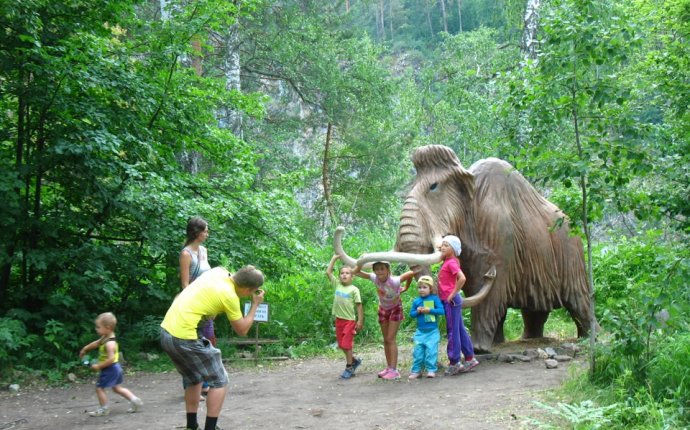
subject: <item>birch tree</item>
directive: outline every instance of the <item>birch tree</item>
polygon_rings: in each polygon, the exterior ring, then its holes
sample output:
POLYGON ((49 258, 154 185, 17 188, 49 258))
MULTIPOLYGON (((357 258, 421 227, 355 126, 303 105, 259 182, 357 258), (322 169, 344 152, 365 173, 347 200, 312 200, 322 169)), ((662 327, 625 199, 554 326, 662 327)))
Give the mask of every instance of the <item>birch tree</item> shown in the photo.
POLYGON ((448 21, 446 10, 445 0, 439 0, 439 4, 441 12, 444 32, 448 33, 448 25, 447 21, 448 21))

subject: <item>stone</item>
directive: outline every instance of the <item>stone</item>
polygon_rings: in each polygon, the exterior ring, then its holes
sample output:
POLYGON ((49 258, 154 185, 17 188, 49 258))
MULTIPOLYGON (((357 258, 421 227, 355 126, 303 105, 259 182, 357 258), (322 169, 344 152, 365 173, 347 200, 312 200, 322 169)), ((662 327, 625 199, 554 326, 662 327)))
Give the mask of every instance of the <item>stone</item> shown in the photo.
MULTIPOLYGON (((526 356, 530 357, 533 359, 539 357, 540 355, 538 351, 534 349, 524 350, 523 355, 526 356)), ((547 357, 543 357, 541 358, 545 358, 547 357)))
POLYGON ((521 355, 517 354, 519 355, 513 355, 514 359, 521 362, 532 362, 534 358, 526 355, 521 355))
POLYGON ((567 355, 568 354, 572 356, 575 356, 581 349, 579 346, 573 343, 564 343, 561 347, 567 355))
POLYGON ((557 361, 553 359, 546 359, 544 362, 547 369, 553 369, 558 368, 558 361, 557 361))
POLYGON ((572 360, 572 357, 568 355, 557 355, 552 358, 559 362, 568 362, 572 360))

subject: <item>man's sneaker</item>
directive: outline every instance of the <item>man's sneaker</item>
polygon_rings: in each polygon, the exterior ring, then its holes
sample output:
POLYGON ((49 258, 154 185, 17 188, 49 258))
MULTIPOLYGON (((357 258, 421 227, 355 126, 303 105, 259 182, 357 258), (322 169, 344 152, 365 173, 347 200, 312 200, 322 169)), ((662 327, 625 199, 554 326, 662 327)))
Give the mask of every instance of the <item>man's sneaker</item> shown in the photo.
POLYGON ((418 379, 420 377, 420 373, 418 372, 413 372, 409 375, 408 379, 413 380, 418 379))
POLYGON ((463 373, 468 372, 480 364, 478 360, 476 358, 472 358, 472 360, 466 362, 460 371, 461 372, 463 373))
POLYGON ((455 375, 461 372, 462 366, 463 365, 459 363, 457 364, 452 364, 447 367, 445 371, 445 375, 450 376, 455 375))
POLYGON ((134 413, 138 411, 143 404, 143 402, 140 398, 136 397, 134 397, 130 402, 130 408, 126 411, 129 413, 134 413))
POLYGON ((389 369, 388 373, 387 373, 381 377, 382 379, 387 380, 396 380, 400 379, 400 373, 395 369, 389 369))
MULTIPOLYGON (((188 427, 184 429, 187 430, 198 430, 200 429, 198 426, 194 429, 188 428, 188 427)), ((216 430, 224 430, 220 428, 221 427, 216 426, 215 429, 216 430)))
POLYGON ((345 368, 345 369, 340 376, 341 379, 350 379, 354 374, 354 369, 351 367, 349 366, 345 368))
POLYGON ((377 375, 379 378, 383 378, 391 369, 388 367, 377 373, 377 375))
POLYGON ((428 372, 426 376, 428 378, 434 378, 436 377, 436 373, 434 372, 428 372))
POLYGON ((100 407, 94 411, 90 412, 89 413, 90 416, 95 417, 105 416, 109 415, 109 409, 105 407, 100 407))
POLYGON ((353 361, 352 365, 352 369, 353 373, 355 372, 357 368, 361 365, 362 361, 362 360, 358 358, 354 358, 353 361))

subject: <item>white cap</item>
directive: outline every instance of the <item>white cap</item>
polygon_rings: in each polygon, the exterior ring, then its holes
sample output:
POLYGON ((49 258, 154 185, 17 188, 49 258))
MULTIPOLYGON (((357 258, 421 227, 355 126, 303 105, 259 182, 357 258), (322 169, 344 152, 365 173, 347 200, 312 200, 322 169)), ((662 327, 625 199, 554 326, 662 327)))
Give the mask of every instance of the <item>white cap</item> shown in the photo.
POLYGON ((442 242, 447 242, 454 250, 456 256, 459 256, 461 254, 462 248, 460 239, 456 236, 452 235, 448 235, 442 238, 442 242))

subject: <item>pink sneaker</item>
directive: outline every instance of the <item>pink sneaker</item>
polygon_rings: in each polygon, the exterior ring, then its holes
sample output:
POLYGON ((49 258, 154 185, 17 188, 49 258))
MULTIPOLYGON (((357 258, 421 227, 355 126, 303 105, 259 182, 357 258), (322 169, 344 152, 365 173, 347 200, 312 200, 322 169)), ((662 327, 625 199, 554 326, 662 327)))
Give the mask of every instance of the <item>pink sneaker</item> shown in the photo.
POLYGON ((460 371, 462 373, 468 372, 480 364, 478 360, 476 358, 472 358, 472 360, 468 361, 466 361, 464 365, 460 371))
POLYGON ((426 376, 428 378, 434 378, 436 377, 436 373, 434 372, 428 372, 426 376))
POLYGON ((379 372, 377 374, 379 378, 383 378, 391 369, 387 367, 386 368, 379 372))
POLYGON ((389 380, 396 380, 400 379, 400 373, 395 369, 389 369, 389 372, 382 376, 382 379, 389 380))

